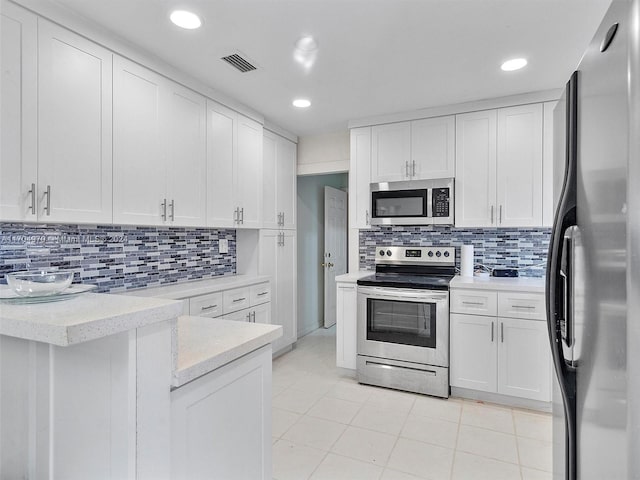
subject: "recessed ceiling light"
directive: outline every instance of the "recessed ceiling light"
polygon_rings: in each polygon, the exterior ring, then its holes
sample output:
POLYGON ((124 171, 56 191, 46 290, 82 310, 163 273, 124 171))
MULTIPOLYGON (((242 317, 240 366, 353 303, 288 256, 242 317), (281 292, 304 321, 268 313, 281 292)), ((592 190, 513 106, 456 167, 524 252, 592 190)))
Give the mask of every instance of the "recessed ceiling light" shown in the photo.
POLYGON ((292 105, 298 108, 306 108, 310 106, 311 104, 311 102, 307 99, 295 99, 292 103, 294 104, 292 105))
POLYGON ((296 43, 295 47, 299 50, 308 52, 313 51, 318 49, 318 45, 315 39, 311 36, 302 36, 296 43))
POLYGON ((518 70, 522 68, 528 64, 527 60, 523 58, 516 58, 504 62, 501 66, 502 71, 513 71, 518 70))
POLYGON ((182 28, 187 29, 196 29, 200 27, 202 23, 200 18, 195 14, 191 12, 183 10, 174 10, 170 15, 170 20, 176 25, 182 28))

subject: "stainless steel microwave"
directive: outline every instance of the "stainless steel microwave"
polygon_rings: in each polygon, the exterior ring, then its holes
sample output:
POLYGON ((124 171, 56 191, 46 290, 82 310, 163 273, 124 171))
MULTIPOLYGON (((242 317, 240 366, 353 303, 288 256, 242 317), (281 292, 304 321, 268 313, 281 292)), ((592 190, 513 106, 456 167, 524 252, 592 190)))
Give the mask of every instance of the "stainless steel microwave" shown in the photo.
POLYGON ((376 183, 371 183, 371 225, 454 225, 454 178, 445 179, 376 183))

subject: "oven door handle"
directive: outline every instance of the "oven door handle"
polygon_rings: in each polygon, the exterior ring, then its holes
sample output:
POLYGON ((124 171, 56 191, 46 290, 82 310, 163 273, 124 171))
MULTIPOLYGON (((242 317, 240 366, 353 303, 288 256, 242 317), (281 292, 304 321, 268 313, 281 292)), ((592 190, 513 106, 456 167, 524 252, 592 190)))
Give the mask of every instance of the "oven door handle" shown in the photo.
POLYGON ((387 289, 379 287, 369 287, 367 288, 359 287, 359 292, 368 298, 374 299, 389 300, 410 301, 410 300, 423 302, 428 301, 433 301, 437 302, 441 301, 445 301, 449 298, 447 293, 440 294, 424 293, 420 293, 416 294, 416 290, 396 292, 389 293, 387 289))

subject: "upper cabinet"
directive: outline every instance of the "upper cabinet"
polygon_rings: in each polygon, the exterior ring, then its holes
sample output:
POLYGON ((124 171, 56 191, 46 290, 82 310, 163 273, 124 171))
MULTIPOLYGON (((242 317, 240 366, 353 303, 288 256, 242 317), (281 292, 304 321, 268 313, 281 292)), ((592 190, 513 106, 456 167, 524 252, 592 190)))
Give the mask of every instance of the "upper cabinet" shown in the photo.
POLYGON ((200 96, 137 64, 116 56, 114 72, 114 223, 152 225, 182 225, 205 226, 206 173, 205 98, 200 96))
POLYGON ((207 197, 207 225, 213 227, 240 228, 259 228, 261 224, 262 210, 262 167, 263 133, 262 125, 227 108, 212 101, 207 101, 207 176, 208 180, 207 197))
POLYGON ((455 121, 454 116, 444 116, 413 121, 373 126, 371 133, 371 182, 375 183, 382 182, 444 178, 453 177, 455 173, 455 121))
POLYGON ((8 2, 3 2, 0 14, 0 75, 0 112, 1 116, 0 143, 0 220, 9 221, 36 221, 38 217, 38 201, 41 195, 37 180, 37 16, 8 2))
POLYGON ((351 128, 350 135, 349 201, 349 218, 350 228, 366 229, 370 227, 371 214, 370 209, 370 178, 372 127, 351 128))
POLYGON ((296 176, 296 144, 284 138, 266 130, 263 139, 263 200, 262 205, 263 209, 262 224, 264 228, 272 228, 291 229, 295 228, 296 176))
POLYGON ((475 112, 456 116, 456 227, 533 227, 542 225, 543 188, 542 184, 543 104, 532 104, 493 110, 475 112))

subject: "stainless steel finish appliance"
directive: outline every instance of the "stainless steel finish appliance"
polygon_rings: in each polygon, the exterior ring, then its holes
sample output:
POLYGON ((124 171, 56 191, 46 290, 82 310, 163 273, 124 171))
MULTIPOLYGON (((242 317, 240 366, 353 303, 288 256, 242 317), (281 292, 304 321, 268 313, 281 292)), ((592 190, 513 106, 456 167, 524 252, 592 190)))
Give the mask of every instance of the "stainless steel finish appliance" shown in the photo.
POLYGON ((640 479, 640 67, 640 0, 614 0, 577 70, 572 76, 554 114, 555 161, 559 163, 557 183, 562 186, 550 243, 547 274, 547 308, 550 340, 557 380, 554 391, 554 479, 640 479))
POLYGON ((454 225, 454 181, 452 177, 446 179, 375 183, 370 184, 371 196, 371 225, 454 225))
POLYGON ((444 397, 449 396, 449 283, 455 272, 455 249, 451 247, 376 247, 376 274, 358 280, 357 359, 358 382, 444 397))

